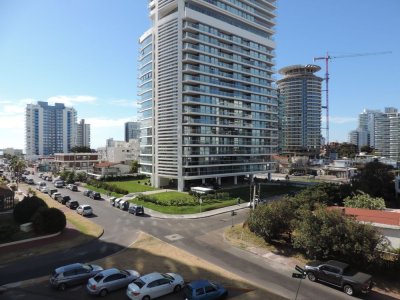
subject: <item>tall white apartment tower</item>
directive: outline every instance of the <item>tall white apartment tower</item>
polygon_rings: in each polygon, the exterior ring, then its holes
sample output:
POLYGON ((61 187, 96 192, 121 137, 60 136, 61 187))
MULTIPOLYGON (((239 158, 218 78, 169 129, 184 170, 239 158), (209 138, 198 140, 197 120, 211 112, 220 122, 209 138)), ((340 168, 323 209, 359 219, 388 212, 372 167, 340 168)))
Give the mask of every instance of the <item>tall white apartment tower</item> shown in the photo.
POLYGON ((159 187, 174 182, 180 191, 192 184, 230 182, 235 183, 243 176, 269 173, 273 168, 272 158, 277 148, 277 100, 273 82, 274 52, 275 0, 153 0, 148 2, 153 27, 140 38, 139 73, 139 96, 141 108, 141 153, 140 157, 141 173, 151 174, 153 186, 159 187))
POLYGON ((76 131, 77 129, 76 140, 76 146, 85 147, 89 147, 90 149, 90 124, 85 123, 85 121, 84 119, 80 119, 82 120, 77 124, 76 131))
POLYGON ((36 104, 28 104, 26 108, 25 122, 26 130, 25 139, 26 137, 26 155, 28 159, 33 159, 36 157, 44 155, 52 155, 55 153, 65 153, 75 146, 76 136, 76 127, 77 111, 73 108, 67 107, 62 103, 55 103, 54 107, 47 104, 49 103, 40 101, 36 104))

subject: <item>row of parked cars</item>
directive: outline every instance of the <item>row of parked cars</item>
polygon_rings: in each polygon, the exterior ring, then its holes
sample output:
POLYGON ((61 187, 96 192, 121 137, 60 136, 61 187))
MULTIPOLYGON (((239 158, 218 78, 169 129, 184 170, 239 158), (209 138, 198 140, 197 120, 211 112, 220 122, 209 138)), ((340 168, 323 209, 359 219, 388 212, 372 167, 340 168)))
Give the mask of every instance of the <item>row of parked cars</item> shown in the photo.
POLYGON ((70 286, 86 283, 86 289, 89 294, 102 296, 103 297, 115 290, 126 288, 126 295, 132 300, 148 300, 160 297, 174 292, 178 292, 184 289, 184 299, 189 300, 209 300, 220 299, 228 295, 228 291, 220 284, 207 280, 196 280, 186 284, 182 276, 175 273, 166 273, 154 272, 142 276, 135 270, 129 270, 112 268, 104 270, 101 266, 90 264, 76 263, 56 268, 50 276, 49 281, 51 286, 60 290, 64 290, 70 286))
POLYGON ((112 197, 108 200, 110 200, 110 205, 119 209, 127 211, 132 214, 137 215, 144 215, 144 207, 141 205, 129 202, 129 201, 133 199, 137 196, 135 193, 131 193, 124 196, 120 198, 112 197))

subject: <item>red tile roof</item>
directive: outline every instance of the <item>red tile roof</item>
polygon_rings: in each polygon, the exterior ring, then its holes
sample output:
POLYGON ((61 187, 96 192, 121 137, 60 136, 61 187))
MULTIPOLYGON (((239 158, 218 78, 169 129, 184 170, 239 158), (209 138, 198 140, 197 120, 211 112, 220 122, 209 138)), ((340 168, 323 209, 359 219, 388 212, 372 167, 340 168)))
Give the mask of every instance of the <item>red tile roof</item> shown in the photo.
POLYGON ((341 209, 344 214, 353 216, 359 221, 378 223, 382 224, 400 226, 400 213, 381 210, 374 210, 355 208, 333 207, 337 209, 341 209))
POLYGON ((94 167, 99 168, 108 167, 119 164, 117 163, 106 162, 102 162, 100 163, 95 165, 94 167))

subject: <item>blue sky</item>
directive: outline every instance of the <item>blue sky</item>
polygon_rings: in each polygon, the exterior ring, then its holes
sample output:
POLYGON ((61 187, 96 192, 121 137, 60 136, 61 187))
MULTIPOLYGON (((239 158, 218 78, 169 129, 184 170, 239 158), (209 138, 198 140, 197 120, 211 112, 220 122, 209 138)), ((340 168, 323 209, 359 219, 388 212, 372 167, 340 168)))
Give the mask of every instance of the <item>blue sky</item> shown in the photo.
MULTIPOLYGON (((79 119, 84 118, 91 124, 93 148, 103 146, 107 138, 123 139, 123 122, 136 119, 137 111, 136 101, 137 81, 137 41, 141 34, 149 28, 147 1, 141 0, 0 0, 0 147, 24 148, 24 111, 26 104, 38 101, 63 102, 77 109, 79 119)), ((389 54, 335 59, 330 64, 330 141, 346 141, 348 131, 356 128, 358 115, 364 108, 377 109, 392 106, 400 108, 400 19, 398 15, 400 8, 400 0, 382 0, 378 2, 371 0, 278 0, 276 36, 276 69, 293 64, 310 64, 314 56, 323 56, 328 50, 331 55, 393 51, 389 54)), ((324 76, 324 66, 319 75, 324 76)))

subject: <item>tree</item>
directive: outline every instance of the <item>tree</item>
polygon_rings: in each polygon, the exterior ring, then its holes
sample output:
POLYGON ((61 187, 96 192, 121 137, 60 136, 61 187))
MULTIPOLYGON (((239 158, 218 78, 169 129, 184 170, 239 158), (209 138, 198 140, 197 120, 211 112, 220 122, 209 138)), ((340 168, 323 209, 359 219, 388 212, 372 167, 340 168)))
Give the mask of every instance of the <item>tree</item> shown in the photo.
POLYGON ((289 199, 283 199, 285 200, 275 201, 267 205, 259 205, 255 210, 251 212, 248 220, 249 228, 251 231, 264 238, 267 242, 277 239, 282 238, 285 233, 290 237, 291 233, 291 223, 294 218, 294 210, 292 209, 293 205, 289 199))
POLYGON ((357 146, 353 144, 347 143, 342 143, 338 145, 338 149, 337 150, 339 157, 343 157, 354 158, 358 151, 357 150, 357 146))
POLYGON ((374 210, 382 210, 386 208, 384 199, 379 197, 372 197, 369 195, 359 190, 359 194, 353 195, 355 196, 345 198, 344 201, 344 205, 345 207, 358 208, 362 208, 374 210))
POLYGON ((394 174, 392 171, 393 167, 379 162, 375 161, 366 164, 364 168, 360 170, 358 174, 352 178, 351 183, 353 187, 353 190, 357 191, 359 190, 364 192, 368 194, 373 197, 382 197, 386 201, 387 205, 390 204, 394 205, 395 201, 395 193, 393 181, 394 179, 394 174))
POLYGON ((39 208, 43 207, 46 208, 48 207, 46 203, 40 198, 35 196, 27 196, 20 202, 16 204, 16 205, 13 212, 14 220, 19 224, 30 222, 32 217, 36 212, 39 208))
POLYGON ((134 173, 138 173, 139 166, 139 162, 137 160, 133 160, 131 163, 131 171, 129 172, 136 174, 134 173))
POLYGON ((84 146, 75 146, 70 149, 70 152, 75 153, 91 153, 93 152, 91 148, 90 150, 90 147, 84 146))
POLYGON ((37 234, 50 234, 59 232, 66 227, 66 218, 64 213, 60 210, 56 208, 40 208, 35 213, 32 218, 33 228, 37 234))
POLYGON ((366 145, 365 145, 361 147, 360 152, 364 152, 368 154, 372 153, 374 150, 375 149, 370 146, 366 145))
POLYGON ((345 261, 360 264, 371 262, 378 256, 376 249, 386 250, 388 245, 387 240, 382 236, 378 230, 370 225, 358 223, 355 219, 344 216, 338 211, 334 210, 329 210, 324 207, 320 207, 314 212, 308 211, 304 211, 293 236, 293 246, 304 251, 307 256, 311 258, 324 260, 339 257, 345 261))

